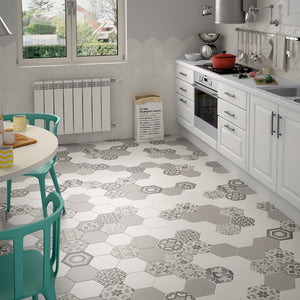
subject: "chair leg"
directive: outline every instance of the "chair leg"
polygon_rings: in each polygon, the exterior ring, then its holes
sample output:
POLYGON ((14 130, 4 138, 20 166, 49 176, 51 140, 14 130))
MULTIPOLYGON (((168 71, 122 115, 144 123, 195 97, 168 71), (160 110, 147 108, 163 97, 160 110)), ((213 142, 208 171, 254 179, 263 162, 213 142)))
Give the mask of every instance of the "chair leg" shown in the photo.
POLYGON ((44 218, 47 217, 47 207, 45 206, 46 196, 45 179, 45 177, 38 177, 40 188, 41 198, 42 202, 42 206, 44 218))
POLYGON ((38 295, 33 295, 32 298, 32 300, 38 300, 38 295))
POLYGON ((52 285, 46 290, 45 290, 43 294, 46 300, 57 300, 55 290, 55 286, 54 284, 52 285))
MULTIPOLYGON (((50 174, 55 187, 56 191, 61 195, 60 187, 59 186, 56 175, 54 167, 52 166, 50 169, 50 174)), ((63 215, 65 215, 66 211, 64 206, 63 211, 63 215)))
POLYGON ((10 210, 11 196, 11 194, 12 180, 8 180, 7 183, 7 212, 11 211, 10 210))

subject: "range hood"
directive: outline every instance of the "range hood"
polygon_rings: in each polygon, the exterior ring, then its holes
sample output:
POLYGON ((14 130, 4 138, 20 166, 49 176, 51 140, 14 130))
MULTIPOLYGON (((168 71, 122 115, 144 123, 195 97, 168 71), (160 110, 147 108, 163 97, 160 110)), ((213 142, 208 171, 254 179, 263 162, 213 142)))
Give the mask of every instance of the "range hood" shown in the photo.
POLYGON ((245 23, 245 12, 247 12, 250 6, 252 6, 256 7, 257 5, 257 0, 216 0, 215 19, 215 23, 218 24, 238 24, 245 23))

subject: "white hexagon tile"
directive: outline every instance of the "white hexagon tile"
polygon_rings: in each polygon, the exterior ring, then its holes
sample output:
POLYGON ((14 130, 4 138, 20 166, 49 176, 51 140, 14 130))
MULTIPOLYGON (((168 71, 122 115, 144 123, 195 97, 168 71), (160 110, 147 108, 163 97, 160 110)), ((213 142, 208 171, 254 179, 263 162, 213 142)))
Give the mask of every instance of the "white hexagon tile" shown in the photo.
MULTIPOLYGON (((60 250, 61 268, 56 283, 57 300, 196 300, 228 300, 254 299, 261 300, 299 300, 300 290, 300 226, 259 195, 243 182, 232 175, 221 165, 185 139, 168 139, 164 141, 138 144, 132 140, 114 140, 90 144, 76 144, 61 146, 57 156, 56 170, 64 199, 67 212, 62 218, 60 250)), ((13 186, 11 212, 6 214, 5 187, 1 187, 0 219, 1 229, 28 223, 42 216, 37 183, 24 177, 18 178, 13 186)), ((41 235, 26 238, 26 247, 42 249, 41 235)), ((1 242, 0 255, 6 255, 12 251, 11 245, 1 242)), ((180 41, 172 38, 165 46, 165 50, 180 46, 180 41)), ((144 53, 148 52, 147 47, 160 42, 150 39, 140 50, 144 53)), ((146 55, 163 55, 161 48, 158 52, 146 55)), ((47 192, 53 190, 53 186, 47 185, 47 192)))

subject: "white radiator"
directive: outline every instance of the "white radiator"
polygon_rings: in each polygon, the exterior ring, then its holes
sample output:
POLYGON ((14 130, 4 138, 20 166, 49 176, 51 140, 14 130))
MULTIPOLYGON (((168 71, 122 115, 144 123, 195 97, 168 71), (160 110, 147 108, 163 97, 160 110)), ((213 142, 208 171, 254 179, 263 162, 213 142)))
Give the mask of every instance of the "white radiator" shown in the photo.
POLYGON ((68 134, 107 131, 111 130, 111 126, 110 89, 111 83, 114 79, 103 78, 105 79, 91 79, 75 80, 53 81, 42 81, 33 83, 34 93, 34 112, 47 113, 58 115, 61 121, 58 127, 58 135, 68 134))

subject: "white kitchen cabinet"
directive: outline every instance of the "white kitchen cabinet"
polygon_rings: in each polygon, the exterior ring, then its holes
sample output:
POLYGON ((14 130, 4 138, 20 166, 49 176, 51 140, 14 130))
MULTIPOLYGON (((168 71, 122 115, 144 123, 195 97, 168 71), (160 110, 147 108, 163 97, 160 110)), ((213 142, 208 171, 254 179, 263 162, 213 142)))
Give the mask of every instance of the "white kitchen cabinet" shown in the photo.
POLYGON ((190 84, 193 84, 194 82, 194 71, 190 69, 185 68, 179 65, 176 65, 175 71, 176 73, 176 78, 180 79, 190 84))
POLYGON ((218 151, 240 167, 246 170, 246 144, 247 146, 246 139, 246 132, 235 125, 220 117, 218 117, 218 151))
POLYGON ((195 93, 194 88, 192 85, 194 82, 194 71, 183 67, 179 65, 176 65, 176 111, 177 121, 180 125, 184 127, 190 131, 193 131, 194 127, 194 101, 195 93))
POLYGON ((247 93, 234 87, 221 83, 219 83, 218 88, 218 133, 217 150, 222 154, 241 168, 245 170, 247 169, 247 111, 247 93))
POLYGON ((295 112, 263 99, 255 96, 251 96, 250 103, 250 125, 249 130, 250 134, 249 161, 249 172, 257 179, 272 189, 295 206, 300 208, 300 113, 295 112))
POLYGON ((222 83, 219 83, 218 86, 218 97, 223 99, 231 103, 232 104, 237 106, 243 109, 246 109, 247 103, 247 93, 230 85, 222 83))
POLYGON ((300 114, 290 110, 280 107, 279 108, 279 113, 280 121, 279 125, 278 152, 278 192, 281 196, 289 201, 296 206, 300 207, 300 114))
POLYGON ((189 130, 192 131, 194 126, 194 102, 187 98, 179 94, 176 94, 176 106, 177 122, 184 127, 189 130))
POLYGON ((190 84, 184 81, 177 78, 176 81, 176 93, 177 93, 191 100, 192 101, 194 101, 194 87, 190 84))
POLYGON ((249 112, 250 118, 249 135, 250 133, 249 146, 249 170, 250 174, 270 188, 275 189, 276 185, 277 138, 274 132, 277 112, 277 105, 256 96, 251 96, 250 103, 250 110, 249 112))
POLYGON ((221 99, 218 99, 218 116, 222 117, 223 118, 244 130, 246 130, 247 116, 247 112, 244 110, 236 106, 231 104, 228 102, 221 99))

